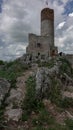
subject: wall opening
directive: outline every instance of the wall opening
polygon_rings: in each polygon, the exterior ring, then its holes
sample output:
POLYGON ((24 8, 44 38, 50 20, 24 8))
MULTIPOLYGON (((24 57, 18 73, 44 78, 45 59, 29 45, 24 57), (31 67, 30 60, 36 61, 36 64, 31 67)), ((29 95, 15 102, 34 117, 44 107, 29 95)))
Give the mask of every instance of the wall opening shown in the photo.
POLYGON ((41 46, 41 44, 39 43, 37 43, 37 47, 40 48, 41 46))

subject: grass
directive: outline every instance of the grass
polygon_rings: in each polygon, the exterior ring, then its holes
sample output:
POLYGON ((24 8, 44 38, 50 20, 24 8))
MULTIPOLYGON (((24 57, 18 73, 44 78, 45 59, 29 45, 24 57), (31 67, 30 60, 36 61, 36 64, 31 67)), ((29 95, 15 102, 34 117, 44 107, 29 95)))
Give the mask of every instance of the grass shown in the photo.
POLYGON ((68 128, 68 130, 73 130, 73 120, 71 119, 66 119, 65 121, 66 125, 68 128))
POLYGON ((43 109, 39 110, 39 113, 37 117, 32 119, 32 120, 33 127, 37 127, 40 128, 38 127, 45 128, 44 126, 49 126, 53 124, 54 124, 55 120, 54 119, 50 114, 45 108, 41 108, 43 109))
POLYGON ((62 98, 60 85, 58 80, 57 79, 53 79, 51 80, 52 82, 51 88, 50 92, 49 97, 51 101, 52 103, 53 101, 56 105, 60 105, 60 103, 62 98))
MULTIPOLYGON (((48 124, 48 125, 38 125, 30 130, 73 130, 73 121, 71 120, 67 120, 67 123, 69 123, 65 125, 61 125, 55 122, 53 124, 53 121, 51 125, 48 124)), ((41 123, 43 124, 43 122, 41 123)))
POLYGON ((46 62, 41 62, 39 61, 37 62, 39 67, 45 67, 52 68, 53 67, 55 63, 53 59, 50 60, 46 62))
POLYGON ((31 76, 28 79, 26 83, 26 95, 25 95, 25 99, 24 98, 23 105, 22 105, 22 109, 23 109, 23 115, 22 115, 22 120, 25 120, 25 117, 28 118, 28 115, 30 115, 32 111, 35 111, 36 112, 39 111, 43 107, 43 103, 41 101, 39 101, 36 99, 35 92, 37 92, 35 91, 35 85, 36 85, 36 82, 35 82, 35 77, 33 77, 31 76), (25 117, 24 116, 25 116, 25 117))
MULTIPOLYGON (((36 81, 34 76, 31 76, 27 79, 26 84, 26 93, 25 98, 23 102, 22 108, 23 112, 22 116, 21 121, 27 121, 31 118, 31 121, 30 121, 33 128, 30 128, 30 130, 73 130, 73 120, 68 119, 66 120, 65 121, 65 126, 58 124, 55 120, 55 119, 48 111, 44 106, 42 102, 42 100, 37 100, 36 97, 36 90, 35 92, 36 81), (31 117, 31 115, 32 111, 33 113, 34 111, 36 116, 31 117)), ((29 65, 25 66, 27 65, 22 64, 18 61, 12 61, 14 62, 5 63, 5 64, 1 62, 0 64, 4 65, 3 69, 0 70, 0 77, 5 78, 11 82, 11 87, 15 87, 16 83, 16 78, 22 74, 25 71, 29 68, 29 65)), ((49 94, 50 96, 48 98, 57 105, 61 107, 67 108, 69 107, 73 107, 73 100, 71 99, 67 99, 67 98, 62 100, 61 94, 61 90, 59 82, 57 79, 51 79, 52 83, 52 86, 49 94)), ((61 73, 65 73, 65 72, 70 75, 72 75, 72 70, 70 65, 68 61, 62 58, 58 59, 63 62, 60 68, 61 73)), ((50 60, 50 62, 38 62, 38 66, 41 67, 46 67, 50 68, 54 66, 54 60, 50 60)), ((3 115, 5 107, 5 106, 4 102, 3 104, 0 108, 0 122, 4 123, 3 122, 3 115)), ((17 108, 17 106, 18 105, 14 104, 13 108, 17 108)))
POLYGON ((73 99, 71 98, 67 98, 67 97, 63 99, 62 100, 60 106, 63 108, 68 108, 72 107, 73 109, 73 99))
POLYGON ((70 63, 66 58, 62 57, 63 58, 59 58, 59 59, 62 63, 59 69, 60 69, 60 73, 65 73, 72 77, 73 77, 73 70, 70 63))
POLYGON ((17 78, 19 76, 26 70, 30 67, 28 65, 24 65, 18 61, 12 61, 14 62, 5 63, 4 67, 0 69, 0 77, 5 78, 8 80, 12 80, 17 78))

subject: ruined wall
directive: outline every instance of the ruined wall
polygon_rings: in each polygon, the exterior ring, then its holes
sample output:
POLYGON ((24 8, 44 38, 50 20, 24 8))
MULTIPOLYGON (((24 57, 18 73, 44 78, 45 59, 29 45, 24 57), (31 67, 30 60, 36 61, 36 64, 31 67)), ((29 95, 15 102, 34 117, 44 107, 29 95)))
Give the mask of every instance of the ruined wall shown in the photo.
POLYGON ((46 55, 47 57, 50 53, 49 41, 49 37, 47 36, 37 36, 33 34, 29 34, 29 44, 27 48, 27 53, 29 53, 35 56, 39 54, 42 55, 46 55))
POLYGON ((29 44, 26 50, 26 53, 29 54, 33 55, 35 57, 38 55, 45 55, 45 57, 49 57, 55 55, 57 53, 57 49, 54 45, 54 10, 47 8, 46 8, 42 10, 41 13, 41 36, 38 36, 34 34, 29 34, 29 44))

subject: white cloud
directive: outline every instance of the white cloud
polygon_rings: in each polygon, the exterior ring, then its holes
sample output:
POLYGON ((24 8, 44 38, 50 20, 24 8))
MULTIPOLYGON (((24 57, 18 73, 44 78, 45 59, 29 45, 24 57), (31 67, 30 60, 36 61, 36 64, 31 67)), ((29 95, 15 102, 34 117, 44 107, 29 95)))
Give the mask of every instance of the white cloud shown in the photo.
MULTIPOLYGON (((28 43, 28 33, 33 33, 40 34, 40 13, 42 8, 46 7, 45 2, 45 0, 31 0, 31 2, 28 1, 30 0, 4 0, 2 7, 2 13, 0 15, 0 38, 2 42, 1 44, 0 42, 1 47, 0 48, 0 54, 1 52, 0 59, 4 58, 2 59, 6 60, 8 59, 17 57, 19 55, 21 55, 26 52, 25 51, 26 46, 28 43), (13 56, 14 54, 15 56, 13 56)), ((60 0, 64 3, 60 5, 58 1, 59 0, 54 0, 53 2, 50 0, 48 1, 48 5, 49 7, 54 9, 55 13, 55 37, 56 41, 55 42, 57 46, 58 44, 59 50, 64 47, 65 45, 66 47, 66 41, 68 44, 68 39, 72 44, 72 31, 73 17, 68 16, 67 18, 65 14, 63 14, 65 9, 66 8, 64 8, 66 4, 69 0, 63 1, 65 0, 60 0), (57 26, 59 29, 56 30, 57 26), (66 24, 65 22, 66 20, 66 24), (63 29, 64 27, 64 31, 63 29)), ((71 13, 70 15, 72 15, 71 13)))
POLYGON ((69 17, 73 17, 73 12, 69 14, 69 17))
POLYGON ((65 21, 61 23, 57 26, 56 30, 57 29, 62 29, 66 22, 65 21))

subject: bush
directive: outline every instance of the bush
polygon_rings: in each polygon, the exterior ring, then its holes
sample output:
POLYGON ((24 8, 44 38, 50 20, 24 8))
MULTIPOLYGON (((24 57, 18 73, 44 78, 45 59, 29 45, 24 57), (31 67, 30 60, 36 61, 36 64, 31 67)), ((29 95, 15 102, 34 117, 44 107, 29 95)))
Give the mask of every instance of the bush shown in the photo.
POLYGON ((54 59, 52 59, 46 62, 39 62, 41 61, 37 62, 39 67, 45 67, 52 68, 54 65, 55 64, 54 59))
POLYGON ((61 100, 62 98, 60 85, 58 81, 54 79, 52 79, 52 81, 51 90, 49 95, 51 96, 49 97, 51 101, 55 103, 56 105, 60 105, 61 100))
POLYGON ((43 126, 44 125, 49 125, 54 124, 55 120, 54 119, 46 109, 45 107, 43 110, 42 108, 40 112, 39 110, 39 114, 38 119, 39 124, 43 126))
POLYGON ((59 59, 62 63, 60 67, 60 73, 66 73, 70 76, 72 76, 73 74, 72 75, 73 72, 72 67, 70 63, 67 59, 62 57, 63 58, 59 58, 59 59))
POLYGON ((36 107, 35 96, 35 78, 33 77, 29 77, 26 83, 26 94, 24 102, 24 106, 26 110, 30 111, 34 109, 36 107))
POLYGON ((23 102, 22 109, 23 109, 23 113, 22 117, 25 118, 24 116, 27 114, 27 116, 31 114, 32 111, 36 111, 35 112, 39 111, 40 108, 44 106, 42 102, 37 100, 35 94, 35 85, 36 85, 35 81, 35 77, 30 76, 26 82, 26 93, 25 98, 23 102))
POLYGON ((66 108, 73 107, 73 99, 71 98, 64 98, 61 102, 61 107, 66 108))
POLYGON ((69 119, 65 120, 65 122, 68 128, 68 130, 73 130, 73 120, 69 119))
POLYGON ((0 65, 5 65, 5 62, 1 60, 0 61, 0 65))
POLYGON ((25 65, 21 63, 18 61, 12 61, 10 62, 6 62, 4 67, 0 70, 0 77, 5 78, 8 80, 10 80, 10 81, 15 79, 19 76, 25 71, 29 68, 29 65, 25 65))

